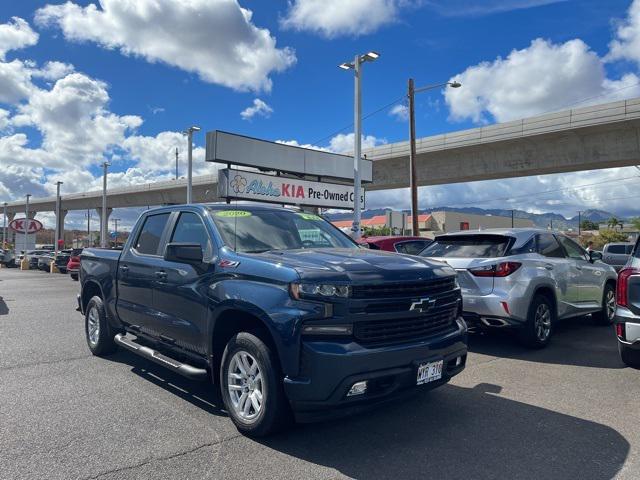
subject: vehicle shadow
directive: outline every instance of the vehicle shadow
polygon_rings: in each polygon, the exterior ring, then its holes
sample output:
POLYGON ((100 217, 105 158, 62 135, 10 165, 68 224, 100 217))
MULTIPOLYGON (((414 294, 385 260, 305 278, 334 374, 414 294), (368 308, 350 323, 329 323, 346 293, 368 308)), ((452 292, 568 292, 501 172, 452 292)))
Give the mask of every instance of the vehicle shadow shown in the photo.
POLYGON ((614 478, 625 462, 630 446, 626 439, 611 427, 497 396, 502 387, 480 383, 474 389, 448 385, 434 391, 421 393, 407 401, 376 410, 369 415, 355 416, 345 420, 297 427, 276 437, 260 440, 262 444, 279 452, 334 469, 349 477, 373 479, 397 478, 402 479, 446 478, 451 479, 535 479, 578 478, 582 480, 614 478))
POLYGON ((103 358, 107 360, 132 366, 131 372, 150 382, 211 414, 219 416, 228 416, 222 407, 222 403, 218 391, 210 382, 203 382, 193 381, 186 378, 133 353, 123 349, 119 349, 113 354, 103 358))
POLYGON ((3 297, 0 296, 0 315, 6 315, 9 313, 9 309, 6 303, 3 298, 3 297))
POLYGON ((618 354, 617 341, 613 327, 609 326, 596 326, 590 317, 579 317, 559 322, 548 347, 540 350, 528 349, 519 343, 515 335, 509 332, 494 330, 477 331, 469 334, 469 349, 472 352, 492 356, 536 362, 600 368, 618 369, 625 368, 618 354))

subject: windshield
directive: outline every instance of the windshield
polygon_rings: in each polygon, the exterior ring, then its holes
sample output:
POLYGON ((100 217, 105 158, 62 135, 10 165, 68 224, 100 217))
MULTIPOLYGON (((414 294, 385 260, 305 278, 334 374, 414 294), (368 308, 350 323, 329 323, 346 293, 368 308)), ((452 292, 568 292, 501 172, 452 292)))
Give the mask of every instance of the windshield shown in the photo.
POLYGON ((317 215, 293 211, 275 210, 218 210, 212 209, 212 218, 226 245, 238 252, 249 253, 259 253, 274 250, 285 250, 309 248, 359 248, 351 239, 317 215))
POLYGON ((460 236, 439 237, 420 254, 421 256, 442 258, 443 257, 474 258, 487 258, 500 257, 505 255, 510 241, 509 237, 490 235, 462 235, 460 236))

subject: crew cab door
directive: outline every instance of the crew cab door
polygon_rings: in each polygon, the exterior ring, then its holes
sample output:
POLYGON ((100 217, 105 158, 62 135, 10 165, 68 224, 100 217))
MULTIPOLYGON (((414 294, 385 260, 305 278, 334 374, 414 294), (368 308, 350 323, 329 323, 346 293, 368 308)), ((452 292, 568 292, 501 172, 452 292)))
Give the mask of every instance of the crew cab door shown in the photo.
POLYGON ((153 291, 155 287, 157 278, 156 272, 162 268, 163 260, 160 254, 160 248, 166 235, 167 225, 171 212, 167 212, 147 216, 140 219, 142 226, 133 234, 137 236, 122 253, 118 265, 117 280, 118 284, 117 311, 121 321, 129 325, 139 327, 142 331, 155 336, 159 334, 157 330, 155 320, 156 316, 153 304, 153 291))
POLYGON ((197 243, 201 245, 204 256, 202 265, 164 261, 160 270, 161 274, 156 280, 153 298, 154 309, 157 310, 156 326, 163 336, 164 341, 173 342, 182 347, 202 354, 206 353, 206 346, 209 339, 207 331, 208 297, 208 290, 215 266, 211 263, 213 255, 213 244, 205 223, 198 213, 193 211, 176 212, 166 237, 168 243, 197 243))

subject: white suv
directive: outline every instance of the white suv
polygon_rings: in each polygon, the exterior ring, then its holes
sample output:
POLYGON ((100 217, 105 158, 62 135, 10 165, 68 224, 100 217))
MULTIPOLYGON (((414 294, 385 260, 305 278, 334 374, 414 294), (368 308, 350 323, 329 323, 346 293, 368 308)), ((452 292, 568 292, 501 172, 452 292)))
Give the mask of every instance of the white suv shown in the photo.
POLYGON ((601 261, 602 255, 598 252, 588 253, 574 241, 560 233, 538 229, 488 229, 490 230, 457 232, 436 237, 435 242, 424 250, 420 255, 445 262, 456 269, 463 296, 463 316, 471 326, 517 329, 524 344, 534 348, 542 348, 550 342, 556 320, 590 314, 601 324, 612 324, 615 313, 615 288, 617 275, 614 269, 601 261))

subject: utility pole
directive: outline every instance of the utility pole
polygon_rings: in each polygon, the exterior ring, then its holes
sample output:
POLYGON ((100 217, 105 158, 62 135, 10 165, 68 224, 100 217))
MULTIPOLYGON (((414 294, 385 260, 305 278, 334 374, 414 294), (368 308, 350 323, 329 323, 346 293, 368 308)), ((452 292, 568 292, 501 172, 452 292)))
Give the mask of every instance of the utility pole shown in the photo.
POLYGON ((7 229, 7 202, 4 202, 3 205, 4 210, 3 231, 3 241, 2 248, 5 248, 6 243, 7 229))
POLYGON ((115 245, 117 248, 118 244, 118 221, 121 219, 115 218, 113 220, 115 225, 115 229, 114 227, 115 233, 115 245))
POLYGON ((419 236, 418 205, 417 181, 415 160, 416 154, 415 114, 415 108, 414 104, 415 100, 415 88, 413 78, 408 79, 408 103, 409 115, 410 137, 410 151, 409 155, 410 177, 411 206, 412 220, 412 231, 414 236, 419 236))
POLYGON ((26 259, 27 243, 28 229, 30 220, 29 217, 29 198, 33 195, 29 194, 26 194, 25 216, 24 231, 24 248, 25 254, 24 259, 26 259))
POLYGON ((578 211, 578 238, 580 238, 581 234, 581 211, 578 211))
POLYGON ((175 178, 177 181, 178 177, 178 172, 179 154, 178 147, 176 147, 175 150, 175 178))
POLYGON ((514 218, 514 211, 512 208, 511 213, 511 226, 513 229, 515 225, 514 218))
POLYGON ((91 232, 90 228, 91 216, 90 209, 87 209, 87 247, 91 247, 91 232))

